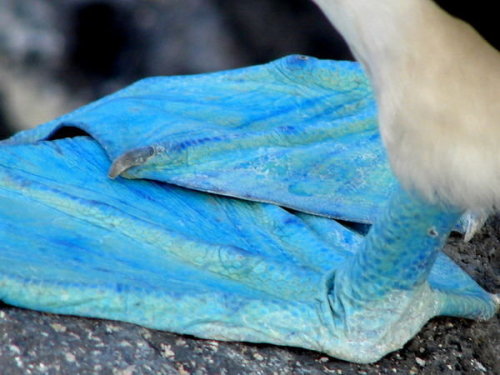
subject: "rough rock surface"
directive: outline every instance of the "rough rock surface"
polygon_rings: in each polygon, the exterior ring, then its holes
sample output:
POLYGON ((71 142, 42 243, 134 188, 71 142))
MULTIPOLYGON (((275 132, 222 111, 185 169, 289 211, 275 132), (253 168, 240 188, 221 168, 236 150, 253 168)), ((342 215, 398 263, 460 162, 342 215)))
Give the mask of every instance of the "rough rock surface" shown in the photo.
MULTIPOLYGON (((478 322, 452 318, 437 318, 428 323, 420 333, 401 350, 391 354, 373 365, 357 365, 331 358, 320 353, 295 348, 239 343, 218 342, 152 330, 126 323, 48 314, 20 309, 0 304, 0 373, 12 375, 37 374, 118 374, 122 375, 145 374, 185 375, 226 374, 234 375, 253 374, 345 374, 371 375, 380 374, 440 374, 451 375, 468 374, 500 374, 500 321, 498 315, 490 321, 478 322)), ((500 293, 500 258, 497 253, 500 246, 500 218, 493 218, 470 243, 465 243, 457 236, 450 239, 446 251, 483 286, 493 292, 500 293)))

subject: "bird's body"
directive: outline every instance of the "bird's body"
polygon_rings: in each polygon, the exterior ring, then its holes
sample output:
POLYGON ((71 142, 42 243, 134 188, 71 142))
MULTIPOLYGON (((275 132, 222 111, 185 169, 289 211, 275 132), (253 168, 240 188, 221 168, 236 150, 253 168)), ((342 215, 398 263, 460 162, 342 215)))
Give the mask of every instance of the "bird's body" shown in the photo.
POLYGON ((405 187, 419 192, 430 201, 448 204, 464 209, 479 211, 500 207, 500 53, 492 47, 469 25, 447 14, 430 0, 387 0, 374 2, 370 0, 315 0, 346 40, 356 58, 362 63, 371 79, 377 97, 380 129, 394 172, 405 187))

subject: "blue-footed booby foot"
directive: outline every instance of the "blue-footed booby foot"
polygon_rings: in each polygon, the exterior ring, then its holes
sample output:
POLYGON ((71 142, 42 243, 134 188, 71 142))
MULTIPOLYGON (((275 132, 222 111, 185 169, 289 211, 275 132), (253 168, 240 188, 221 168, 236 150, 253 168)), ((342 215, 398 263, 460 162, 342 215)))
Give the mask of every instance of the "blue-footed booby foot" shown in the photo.
POLYGON ((391 173, 378 133, 375 101, 367 78, 357 63, 328 61, 292 55, 265 65, 218 73, 181 77, 159 77, 145 80, 34 129, 19 133, 0 144, 0 300, 10 304, 48 312, 122 320, 153 328, 214 339, 259 342, 305 347, 354 362, 372 362, 403 346, 431 318, 440 314, 484 320, 494 315, 499 303, 440 250, 462 211, 429 203, 417 193, 403 191, 391 173), (85 136, 62 138, 63 128, 78 128, 85 136), (358 229, 374 223, 368 234, 358 229))

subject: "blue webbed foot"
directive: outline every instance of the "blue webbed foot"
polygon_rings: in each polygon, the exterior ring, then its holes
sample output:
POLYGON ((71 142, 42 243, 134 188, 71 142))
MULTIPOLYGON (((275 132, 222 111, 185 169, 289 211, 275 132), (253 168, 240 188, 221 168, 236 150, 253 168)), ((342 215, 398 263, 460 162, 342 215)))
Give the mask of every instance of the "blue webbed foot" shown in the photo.
POLYGON ((355 63, 338 63, 292 56, 263 66, 199 76, 148 79, 36 129, 18 134, 1 145, 0 155, 0 298, 8 303, 45 311, 122 320, 155 328, 224 340, 241 340, 300 346, 357 362, 370 362, 403 345, 434 315, 450 315, 478 319, 491 317, 498 307, 498 298, 486 292, 439 250, 461 215, 444 207, 434 207, 399 189, 388 167, 376 127, 374 101, 365 76, 355 63), (63 126, 78 126, 91 136, 56 140, 50 138, 63 126), (329 218, 334 217, 363 224, 376 222, 366 237, 329 218))
POLYGON ((123 320, 159 329, 224 340, 239 340, 300 346, 324 352, 336 357, 358 362, 371 362, 405 344, 431 317, 442 314, 486 319, 496 311, 495 297, 487 293, 439 250, 460 214, 438 210, 397 189, 383 216, 374 226, 366 238, 327 218, 301 213, 294 214, 274 205, 249 202, 200 193, 157 182, 107 178, 108 159, 100 146, 89 138, 81 137, 28 145, 7 146, 2 150, 0 199, 1 235, 4 240, 0 254, 0 298, 7 303, 50 312, 123 320))

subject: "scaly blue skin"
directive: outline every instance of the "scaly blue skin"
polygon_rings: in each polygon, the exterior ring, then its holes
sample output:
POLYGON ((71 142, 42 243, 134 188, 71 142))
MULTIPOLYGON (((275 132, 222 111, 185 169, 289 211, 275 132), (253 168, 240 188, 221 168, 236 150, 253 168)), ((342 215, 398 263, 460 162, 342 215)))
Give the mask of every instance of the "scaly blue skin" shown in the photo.
POLYGON ((387 166, 376 129, 374 102, 365 77, 355 63, 338 63, 293 56, 262 66, 208 75, 149 79, 33 130, 16 135, 0 147, 0 299, 11 304, 39 310, 128 321, 149 327, 214 339, 263 342, 309 348, 354 362, 371 362, 402 346, 432 317, 443 314, 483 320, 496 314, 496 297, 486 292, 439 250, 461 214, 445 207, 434 207, 399 189, 387 166), (79 126, 93 136, 42 142, 63 125, 79 126), (376 222, 365 237, 320 214, 360 222, 376 222), (290 212, 276 205, 254 201, 272 202, 307 212, 290 212))

